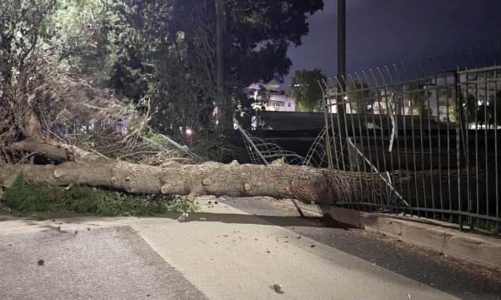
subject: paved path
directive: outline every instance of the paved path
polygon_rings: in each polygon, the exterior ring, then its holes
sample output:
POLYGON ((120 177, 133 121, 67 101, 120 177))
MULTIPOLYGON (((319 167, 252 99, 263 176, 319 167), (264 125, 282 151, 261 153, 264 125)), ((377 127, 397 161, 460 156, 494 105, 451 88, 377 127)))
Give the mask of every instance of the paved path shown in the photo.
POLYGON ((243 211, 221 203, 215 206, 212 199, 203 203, 204 210, 217 214, 221 221, 211 221, 211 215, 199 215, 190 221, 182 223, 166 218, 121 218, 115 219, 83 218, 42 221, 13 220, 0 223, 0 299, 50 299, 87 298, 100 299, 187 299, 191 298, 228 299, 454 299, 453 296, 306 237, 281 226, 273 225, 263 218, 248 216, 242 221, 243 211), (273 288, 273 284, 280 284, 285 294, 277 294, 273 288), (44 266, 37 266, 38 259, 44 259, 44 266))

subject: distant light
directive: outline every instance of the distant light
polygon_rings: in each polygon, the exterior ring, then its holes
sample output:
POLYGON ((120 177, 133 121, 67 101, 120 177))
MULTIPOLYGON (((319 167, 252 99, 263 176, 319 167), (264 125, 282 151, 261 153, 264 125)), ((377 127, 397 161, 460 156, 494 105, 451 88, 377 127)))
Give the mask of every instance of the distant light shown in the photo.
POLYGON ((189 128, 187 128, 186 131, 185 130, 187 136, 192 136, 194 132, 193 133, 193 129, 189 128))

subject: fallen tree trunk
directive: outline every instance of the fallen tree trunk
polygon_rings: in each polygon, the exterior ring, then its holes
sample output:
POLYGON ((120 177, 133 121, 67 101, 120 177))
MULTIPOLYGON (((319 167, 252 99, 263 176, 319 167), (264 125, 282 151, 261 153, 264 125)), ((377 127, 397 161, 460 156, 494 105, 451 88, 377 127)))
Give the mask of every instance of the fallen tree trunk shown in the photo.
POLYGON ((48 158, 52 159, 59 162, 62 161, 66 161, 71 160, 69 153, 65 149, 50 144, 31 141, 26 140, 12 144, 9 148, 11 151, 20 152, 25 152, 37 154, 42 154, 48 158))
POLYGON ((32 139, 28 139, 23 141, 12 144, 9 148, 12 151, 20 152, 33 153, 39 154, 51 159, 57 162, 62 162, 76 160, 96 160, 100 159, 97 155, 72 145, 65 144, 52 141, 43 141, 32 139))
POLYGON ((330 181, 330 176, 328 170, 293 166, 283 164, 264 166, 257 165, 223 164, 211 162, 198 165, 182 165, 175 163, 165 167, 155 167, 146 165, 134 164, 115 160, 113 161, 98 161, 68 162, 58 165, 22 165, 0 164, 0 184, 4 185, 21 175, 29 182, 61 186, 76 184, 104 187, 135 193, 186 195, 202 195, 207 194, 219 196, 268 196, 278 198, 293 198, 305 201, 321 202, 325 203, 332 202, 335 197, 335 192, 330 181))

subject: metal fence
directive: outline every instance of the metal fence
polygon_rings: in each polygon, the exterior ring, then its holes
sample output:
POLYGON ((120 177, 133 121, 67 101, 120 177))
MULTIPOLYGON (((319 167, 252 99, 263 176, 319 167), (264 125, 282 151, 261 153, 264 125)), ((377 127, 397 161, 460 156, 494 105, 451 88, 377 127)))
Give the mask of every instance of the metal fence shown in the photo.
POLYGON ((501 221, 500 194, 501 158, 498 153, 501 148, 501 66, 444 72, 408 81, 404 76, 386 69, 377 69, 321 84, 325 94, 326 122, 325 138, 328 162, 335 180, 340 175, 349 173, 354 183, 349 186, 350 192, 339 195, 336 204, 356 209, 415 215, 459 224, 460 228, 478 228, 499 232, 501 221), (367 174, 377 175, 377 181, 367 174))

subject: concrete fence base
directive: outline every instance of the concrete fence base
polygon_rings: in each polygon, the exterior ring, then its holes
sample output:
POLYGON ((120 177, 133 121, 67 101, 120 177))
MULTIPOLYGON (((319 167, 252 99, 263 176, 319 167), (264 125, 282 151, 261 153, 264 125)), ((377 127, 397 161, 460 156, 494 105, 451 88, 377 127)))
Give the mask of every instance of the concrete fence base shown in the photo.
POLYGON ((470 233, 462 232, 445 223, 412 218, 398 217, 394 217, 380 214, 368 213, 336 207, 333 207, 327 210, 327 215, 333 219, 341 223, 363 229, 367 231, 383 234, 409 244, 435 251, 454 258, 486 267, 496 269, 501 271, 501 238, 486 236, 470 233))

